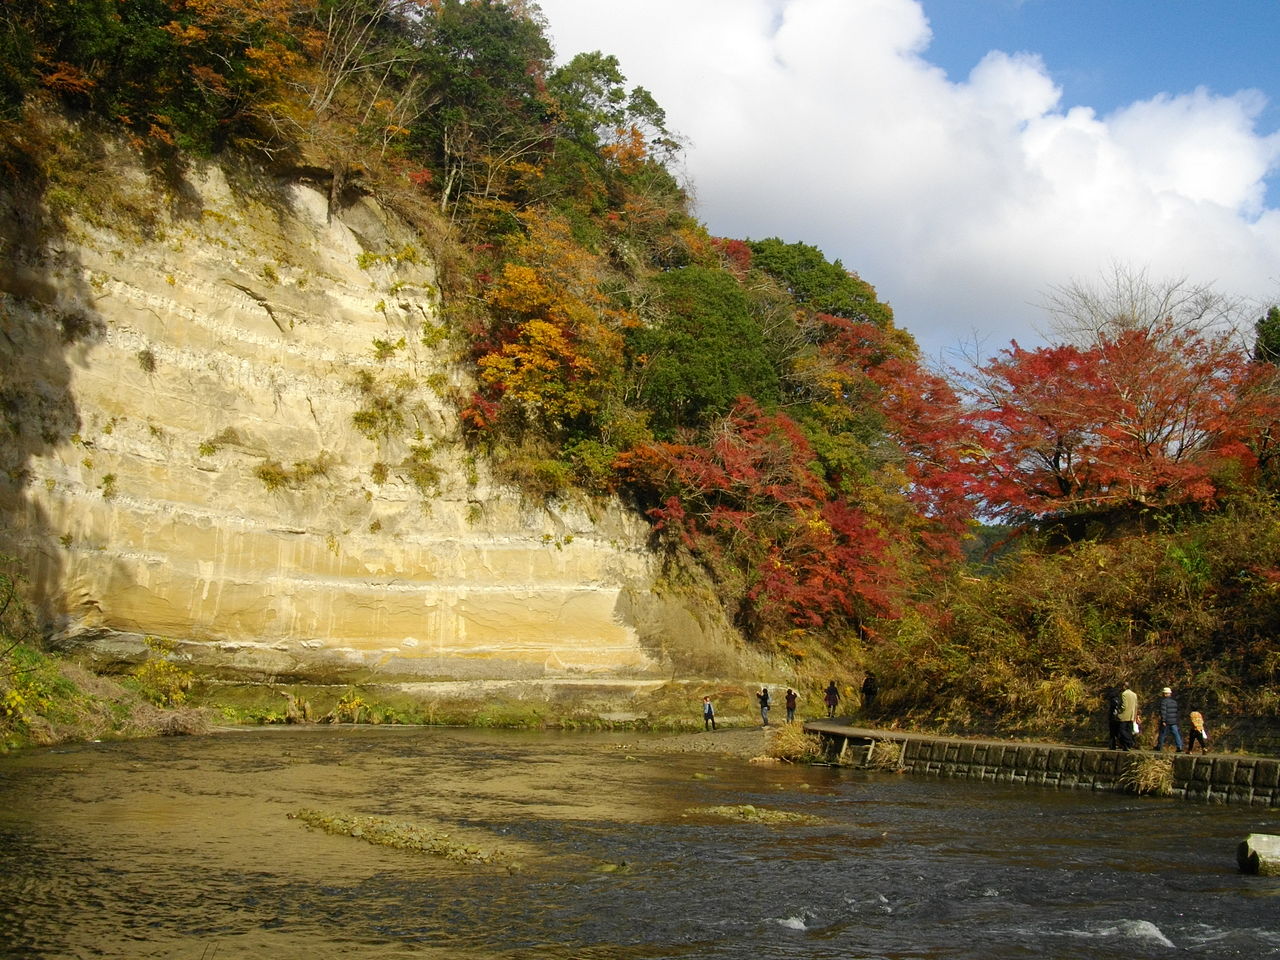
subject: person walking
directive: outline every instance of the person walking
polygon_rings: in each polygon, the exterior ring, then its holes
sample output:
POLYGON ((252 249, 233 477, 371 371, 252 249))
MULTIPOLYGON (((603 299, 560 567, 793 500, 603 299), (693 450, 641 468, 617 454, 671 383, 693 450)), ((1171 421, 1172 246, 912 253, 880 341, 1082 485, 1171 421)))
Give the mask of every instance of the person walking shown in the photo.
POLYGON ((1135 734, 1138 721, 1137 694, 1125 684, 1120 696, 1121 706, 1117 718, 1119 722, 1120 746, 1121 751, 1128 751, 1134 749, 1136 745, 1135 734))
POLYGON ((796 706, 797 707, 798 695, 793 689, 788 687, 784 699, 786 710, 786 719, 787 723, 794 723, 796 706))
POLYGON ((861 688, 862 699, 861 706, 863 711, 869 710, 878 693, 878 683, 875 674, 869 670, 865 675, 861 688))
POLYGON ((1162 750, 1166 735, 1170 735, 1177 753, 1183 752, 1183 743, 1180 732, 1179 723, 1179 707, 1177 701, 1173 698, 1171 688, 1166 686, 1162 690, 1162 695, 1157 705, 1158 730, 1154 749, 1158 754, 1162 750))
POLYGON ((1193 753, 1197 743, 1200 745, 1203 753, 1209 752, 1209 737, 1204 717, 1200 711, 1191 711, 1188 716, 1191 727, 1188 739, 1187 754, 1193 753))
POLYGON ((768 727, 768 718, 770 707, 770 695, 767 686, 762 686, 760 692, 756 694, 759 704, 762 726, 768 727))
POLYGON ((1121 723, 1119 719, 1119 715, 1122 709, 1121 688, 1117 686, 1111 686, 1105 693, 1104 698, 1107 714, 1110 749, 1115 750, 1121 748, 1121 723))
POLYGON ((709 696, 703 696, 702 709, 704 720, 704 730, 716 730, 715 711, 711 700, 709 696))
POLYGON ((827 710, 827 718, 834 718, 836 710, 840 700, 840 694, 835 680, 833 678, 824 692, 824 700, 827 710))

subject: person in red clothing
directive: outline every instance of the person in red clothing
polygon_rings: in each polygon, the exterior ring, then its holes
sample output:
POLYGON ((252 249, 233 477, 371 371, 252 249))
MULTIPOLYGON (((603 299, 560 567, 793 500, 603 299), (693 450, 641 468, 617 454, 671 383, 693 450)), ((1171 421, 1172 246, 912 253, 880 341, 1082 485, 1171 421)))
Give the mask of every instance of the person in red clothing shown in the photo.
POLYGON ((840 700, 840 696, 837 685, 835 680, 833 679, 825 690, 824 701, 827 708, 827 717, 832 719, 835 715, 836 708, 840 700))

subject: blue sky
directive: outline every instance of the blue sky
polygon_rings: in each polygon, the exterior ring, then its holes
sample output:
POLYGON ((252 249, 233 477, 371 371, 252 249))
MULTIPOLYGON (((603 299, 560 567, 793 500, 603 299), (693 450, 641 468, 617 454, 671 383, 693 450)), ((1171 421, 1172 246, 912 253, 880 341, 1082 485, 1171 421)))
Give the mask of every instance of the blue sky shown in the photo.
POLYGON ((1280 8, 1279 0, 923 0, 922 6, 934 34, 924 57, 944 68, 952 80, 961 80, 992 49, 1035 52, 1043 58, 1051 76, 1061 86, 1065 105, 1090 105, 1103 114, 1132 102, 1167 93, 1187 92, 1202 85, 1223 96, 1249 87, 1263 90, 1272 100, 1260 118, 1260 126, 1270 131, 1280 126, 1280 8))
POLYGON ((1057 286, 1094 280, 1123 265, 1159 280, 1185 279, 1240 299, 1245 318, 1280 298, 1280 74, 1275 43, 1280 37, 1279 0, 540 0, 559 59, 590 49, 616 55, 630 83, 645 86, 667 110, 670 126, 687 140, 683 166, 700 217, 716 235, 811 242, 874 285, 929 356, 975 345, 987 353, 1015 338, 1026 346, 1045 336, 1044 301, 1057 286))
MULTIPOLYGON (((1280 126, 1280 0, 921 0, 933 34, 924 58, 946 70, 952 80, 961 81, 990 50, 1037 53, 1062 91, 1064 106, 1086 105, 1105 115, 1132 102, 1204 88, 1224 96, 1246 89, 1259 89, 1269 100, 1257 119, 1260 132, 1275 132, 1280 126)), ((1268 206, 1280 205, 1280 175, 1269 178, 1268 206)))

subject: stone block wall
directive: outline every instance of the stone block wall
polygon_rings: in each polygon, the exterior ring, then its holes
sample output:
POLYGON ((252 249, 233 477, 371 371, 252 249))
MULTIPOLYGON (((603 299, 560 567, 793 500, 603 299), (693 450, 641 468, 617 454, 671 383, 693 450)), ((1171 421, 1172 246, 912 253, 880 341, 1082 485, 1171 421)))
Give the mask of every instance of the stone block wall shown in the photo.
MULTIPOLYGON (((995 782, 1018 783, 1077 789, 1124 791, 1131 788, 1125 783, 1125 773, 1146 754, 1051 745, 959 741, 942 738, 913 737, 903 743, 901 767, 908 772, 995 782)), ((1173 756, 1173 795, 1205 802, 1280 806, 1280 761, 1272 758, 1185 754, 1173 756)))
MULTIPOLYGON (((1133 790, 1125 774, 1149 753, 1113 751, 1099 748, 989 741, 970 741, 910 734, 890 736, 863 730, 844 732, 813 727, 831 746, 832 754, 847 758, 860 756, 849 748, 867 747, 879 739, 901 744, 899 769, 909 773, 1001 783, 1025 784, 1060 788, 1127 792, 1133 790)), ((1273 758, 1214 754, 1194 756, 1184 754, 1172 756, 1173 796, 1200 802, 1280 806, 1280 760, 1273 758)))

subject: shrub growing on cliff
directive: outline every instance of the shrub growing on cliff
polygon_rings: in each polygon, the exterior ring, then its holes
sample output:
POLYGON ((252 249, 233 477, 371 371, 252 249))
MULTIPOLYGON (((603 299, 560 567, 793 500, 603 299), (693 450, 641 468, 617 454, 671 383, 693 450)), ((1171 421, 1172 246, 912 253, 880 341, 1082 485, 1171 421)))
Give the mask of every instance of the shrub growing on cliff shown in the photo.
POLYGON ((153 704, 162 707, 176 707, 184 703, 194 681, 194 676, 191 671, 170 659, 176 651, 176 643, 172 640, 149 635, 144 641, 151 656, 134 672, 134 679, 142 696, 153 704))
POLYGON ((322 451, 316 457, 295 462, 293 468, 286 468, 276 460, 267 460, 254 469, 254 475, 271 491, 298 486, 318 477, 326 477, 333 463, 333 456, 326 451, 322 451))

